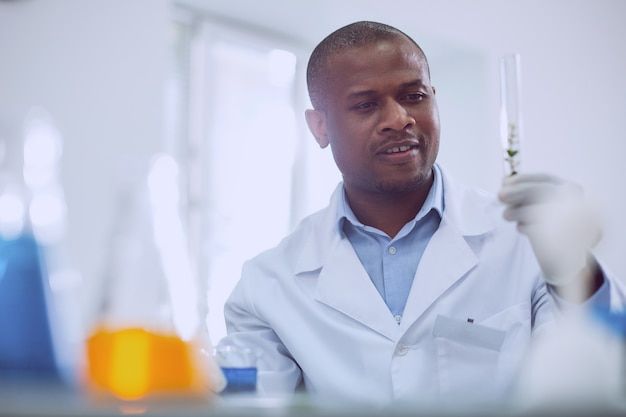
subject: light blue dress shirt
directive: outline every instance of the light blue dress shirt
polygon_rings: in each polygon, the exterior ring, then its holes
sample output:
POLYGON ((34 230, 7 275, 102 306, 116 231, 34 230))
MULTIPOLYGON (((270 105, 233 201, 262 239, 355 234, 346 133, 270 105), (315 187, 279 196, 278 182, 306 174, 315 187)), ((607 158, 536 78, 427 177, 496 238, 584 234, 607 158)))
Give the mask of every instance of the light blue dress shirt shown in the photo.
POLYGON ((396 236, 392 239, 384 232, 373 227, 364 225, 358 220, 349 206, 344 191, 339 207, 339 226, 352 245, 373 283, 398 323, 400 323, 407 299, 418 265, 428 243, 439 226, 444 209, 442 176, 439 168, 436 164, 433 168, 434 180, 433 184, 422 207, 414 219, 403 226, 396 236))

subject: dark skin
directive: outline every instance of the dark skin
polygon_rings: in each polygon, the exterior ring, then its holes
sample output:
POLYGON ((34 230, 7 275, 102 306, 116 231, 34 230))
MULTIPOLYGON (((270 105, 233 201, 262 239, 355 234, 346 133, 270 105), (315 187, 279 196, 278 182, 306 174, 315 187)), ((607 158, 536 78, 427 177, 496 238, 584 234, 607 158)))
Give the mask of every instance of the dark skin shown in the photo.
POLYGON ((399 35, 393 39, 350 49, 331 57, 329 64, 329 82, 327 88, 327 108, 306 111, 306 120, 320 147, 330 146, 336 163, 343 175, 345 192, 351 208, 362 223, 377 228, 393 238, 405 224, 415 217, 425 201, 433 182, 432 167, 438 154, 440 126, 434 87, 430 85, 427 64, 422 52, 406 37, 399 35))

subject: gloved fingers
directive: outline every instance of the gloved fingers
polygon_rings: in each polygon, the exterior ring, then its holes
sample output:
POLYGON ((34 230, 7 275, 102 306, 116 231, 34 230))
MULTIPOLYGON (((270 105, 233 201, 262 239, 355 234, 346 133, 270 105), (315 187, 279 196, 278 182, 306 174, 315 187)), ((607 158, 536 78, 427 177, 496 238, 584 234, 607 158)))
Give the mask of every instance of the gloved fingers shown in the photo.
POLYGON ((503 181, 499 196, 500 200, 507 205, 529 204, 545 200, 554 192, 555 188, 561 184, 559 180, 547 174, 519 174, 514 176, 506 177, 503 181))
POLYGON ((503 184, 513 184, 525 182, 526 183, 552 183, 559 184, 564 182, 562 178, 546 173, 522 173, 510 176, 503 177, 503 184))
POLYGON ((582 236, 587 235, 585 222, 587 222, 586 214, 582 212, 581 208, 565 204, 557 203, 547 203, 545 204, 535 204, 511 207, 507 208, 504 213, 504 219, 517 223, 518 230, 532 239, 539 238, 545 240, 548 238, 558 238, 567 240, 572 239, 580 240, 582 236))
POLYGON ((499 193, 499 199, 506 205, 511 206, 526 205, 561 200, 563 201, 577 199, 583 197, 583 191, 581 187, 576 184, 564 181, 556 177, 546 174, 518 174, 518 175, 506 178, 499 193))
POLYGON ((504 218, 509 221, 517 222, 521 227, 520 231, 527 230, 527 226, 535 226, 544 228, 563 235, 576 233, 579 235, 586 236, 594 245, 598 241, 601 227, 599 216, 592 207, 586 204, 572 204, 568 202, 561 201, 549 202, 551 203, 533 204, 507 207, 503 214, 504 218))
POLYGON ((516 222, 521 226, 533 225, 539 222, 545 221, 549 221, 548 218, 554 216, 555 207, 545 204, 531 204, 529 205, 508 206, 504 211, 503 215, 506 220, 516 222))
POLYGON ((554 187, 550 184, 524 183, 505 185, 501 188, 498 196, 501 202, 507 205, 512 206, 532 204, 547 200, 554 191, 554 187))

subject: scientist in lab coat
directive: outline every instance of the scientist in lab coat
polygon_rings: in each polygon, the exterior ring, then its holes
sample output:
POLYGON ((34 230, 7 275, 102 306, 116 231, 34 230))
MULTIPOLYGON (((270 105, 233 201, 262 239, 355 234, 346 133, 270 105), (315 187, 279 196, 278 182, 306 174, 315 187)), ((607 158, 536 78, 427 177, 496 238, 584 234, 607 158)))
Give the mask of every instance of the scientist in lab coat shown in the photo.
POLYGON ((314 109, 306 111, 307 124, 321 148, 330 147, 343 179, 332 196, 328 207, 303 220, 280 244, 244 264, 241 279, 224 306, 228 335, 220 342, 246 346, 258 351, 258 392, 273 396, 301 389, 327 397, 378 402, 500 397, 513 387, 533 335, 550 323, 559 304, 601 305, 613 309, 623 305, 624 295, 618 283, 599 266, 589 251, 599 238, 599 228, 579 189, 553 176, 520 174, 504 180, 499 198, 461 185, 436 162, 440 137, 438 108, 425 54, 411 38, 393 27, 373 22, 357 22, 333 32, 314 49, 307 67, 307 84, 314 109))

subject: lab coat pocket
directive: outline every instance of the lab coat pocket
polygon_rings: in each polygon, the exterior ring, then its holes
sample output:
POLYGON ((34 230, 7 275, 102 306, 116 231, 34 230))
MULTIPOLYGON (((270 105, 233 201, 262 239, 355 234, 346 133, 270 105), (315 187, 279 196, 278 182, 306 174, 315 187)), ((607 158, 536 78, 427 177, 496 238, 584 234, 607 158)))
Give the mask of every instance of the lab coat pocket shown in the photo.
POLYGON ((445 338, 462 343, 497 351, 501 348, 506 332, 468 321, 455 320, 441 315, 436 316, 433 332, 434 336, 445 338))
POLYGON ((481 393, 493 394, 495 382, 497 378, 500 352, 506 336, 508 332, 484 325, 438 315, 435 321, 433 330, 436 346, 440 380, 440 389, 442 394, 470 395, 474 396, 481 393))

